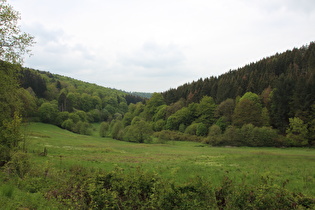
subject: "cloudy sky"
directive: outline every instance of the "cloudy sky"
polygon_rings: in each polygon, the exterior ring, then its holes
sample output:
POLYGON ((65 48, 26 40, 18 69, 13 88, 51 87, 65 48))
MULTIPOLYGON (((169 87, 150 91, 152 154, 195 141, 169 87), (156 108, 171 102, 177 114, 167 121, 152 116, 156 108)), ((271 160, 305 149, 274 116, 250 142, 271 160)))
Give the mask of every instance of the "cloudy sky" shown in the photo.
POLYGON ((271 55, 310 43, 315 40, 315 0, 309 0, 171 0, 26 0, 8 0, 15 10, 20 11, 22 19, 20 23, 22 30, 35 36, 37 44, 32 48, 33 56, 25 59, 24 66, 47 71, 98 84, 104 86, 128 91, 157 92, 164 91, 194 80, 218 75, 271 55))

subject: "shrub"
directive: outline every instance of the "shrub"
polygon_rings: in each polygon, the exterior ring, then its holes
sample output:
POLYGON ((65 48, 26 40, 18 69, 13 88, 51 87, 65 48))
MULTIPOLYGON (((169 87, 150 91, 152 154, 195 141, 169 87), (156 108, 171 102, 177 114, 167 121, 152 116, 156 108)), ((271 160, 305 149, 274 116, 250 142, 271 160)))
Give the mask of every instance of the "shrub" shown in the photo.
POLYGON ((189 141, 198 142, 202 142, 203 138, 194 135, 184 134, 180 132, 176 131, 162 130, 163 131, 153 133, 153 136, 159 138, 161 140, 166 141, 170 140, 177 141, 189 141))
POLYGON ((101 137, 106 137, 108 133, 109 129, 109 123, 107 122, 102 122, 100 126, 100 128, 99 133, 101 137))
POLYGON ((132 123, 130 126, 128 126, 124 129, 123 140, 133 142, 144 143, 144 142, 148 143, 151 142, 151 135, 153 132, 153 131, 150 124, 147 122, 141 119, 141 120, 133 122, 132 123))
POLYGON ((208 129, 204 123, 198 123, 196 130, 196 135, 199 136, 207 136, 208 132, 208 129))
POLYGON ((154 123, 154 131, 159 131, 163 130, 163 129, 165 125, 165 120, 161 119, 160 119, 154 123))
POLYGON ((123 123, 119 120, 114 120, 116 121, 112 121, 112 125, 111 128, 112 126, 111 132, 112 138, 119 140, 122 140, 123 130, 123 123))
POLYGON ((73 131, 75 123, 74 125, 74 123, 72 119, 68 119, 64 121, 61 125, 61 127, 67 130, 72 131, 73 131))
POLYGON ((185 130, 185 134, 194 135, 196 135, 197 128, 198 124, 196 123, 192 123, 192 124, 188 126, 185 130))
POLYGON ((11 157, 11 159, 6 165, 6 170, 9 174, 13 174, 18 176, 21 178, 23 178, 30 170, 31 164, 29 156, 27 153, 20 151, 15 151, 11 157))
POLYGON ((205 143, 212 144, 210 145, 217 146, 221 145, 222 141, 222 136, 221 132, 222 134, 221 128, 217 125, 216 124, 212 125, 209 129, 209 133, 207 138, 206 139, 205 143))

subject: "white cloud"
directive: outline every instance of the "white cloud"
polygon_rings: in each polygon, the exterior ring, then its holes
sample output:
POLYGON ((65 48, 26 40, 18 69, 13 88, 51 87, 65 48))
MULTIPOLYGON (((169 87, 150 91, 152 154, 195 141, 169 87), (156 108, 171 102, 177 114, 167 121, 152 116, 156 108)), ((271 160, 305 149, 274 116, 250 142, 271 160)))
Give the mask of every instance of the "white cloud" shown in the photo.
POLYGON ((199 78, 222 74, 230 69, 234 69, 267 56, 309 43, 315 39, 315 0, 276 0, 272 1, 256 0, 251 1, 241 0, 214 1, 210 0, 154 0, 150 1, 140 0, 119 0, 115 1, 105 0, 69 0, 65 1, 57 0, 12 0, 12 6, 22 13, 22 28, 36 37, 37 43, 33 51, 34 56, 25 60, 28 67, 37 68, 95 83, 102 85, 129 91, 163 91, 168 89, 199 78))
POLYGON ((145 42, 140 49, 127 53, 123 53, 119 55, 118 62, 126 66, 135 66, 140 68, 157 69, 168 69, 176 66, 181 64, 185 59, 185 57, 179 48, 175 45, 170 44, 166 46, 160 46, 156 44, 158 43, 152 42, 145 42))

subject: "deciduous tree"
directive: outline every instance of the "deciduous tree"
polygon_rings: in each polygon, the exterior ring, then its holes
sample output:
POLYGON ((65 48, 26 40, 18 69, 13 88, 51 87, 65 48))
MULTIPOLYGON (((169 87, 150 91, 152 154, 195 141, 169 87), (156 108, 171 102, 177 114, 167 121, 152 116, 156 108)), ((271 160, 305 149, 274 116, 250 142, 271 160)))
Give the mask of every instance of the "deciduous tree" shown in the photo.
POLYGON ((7 3, 6 0, 0 0, 0 28, 1 26, 0 35, 0 59, 14 63, 23 63, 23 54, 29 54, 30 52, 29 47, 34 44, 34 39, 31 35, 21 31, 21 30, 17 23, 20 18, 19 12, 15 11, 12 6, 7 3))

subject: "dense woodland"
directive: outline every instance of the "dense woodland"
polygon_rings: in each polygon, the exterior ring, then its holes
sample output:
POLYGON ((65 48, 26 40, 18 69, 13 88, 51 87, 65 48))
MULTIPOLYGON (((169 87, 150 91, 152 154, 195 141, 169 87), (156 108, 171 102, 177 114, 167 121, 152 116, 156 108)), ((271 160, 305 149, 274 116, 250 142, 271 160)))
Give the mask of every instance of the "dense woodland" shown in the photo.
POLYGON ((159 138, 179 140, 189 140, 200 141, 214 145, 247 146, 314 146, 315 129, 315 43, 313 42, 308 45, 268 57, 239 69, 228 72, 218 77, 212 77, 199 80, 159 94, 155 93, 145 105, 141 103, 130 105, 128 111, 121 122, 117 122, 118 126, 126 128, 119 135, 113 132, 112 136, 119 139, 142 142, 146 139, 144 134, 137 138, 135 134, 138 127, 153 128, 146 138, 150 141, 150 133, 159 138), (135 125, 141 123, 141 127, 135 125))
MULTIPOLYGON (((121 91, 103 87, 47 72, 14 66, 18 74, 19 85, 18 96, 24 108, 22 113, 25 119, 50 123, 74 132, 89 135, 92 128, 90 123, 101 123, 100 136, 110 136, 116 139, 141 143, 145 142, 175 140, 199 141, 215 146, 315 146, 315 102, 315 42, 308 45, 281 53, 250 64, 236 70, 230 71, 220 76, 201 79, 161 93, 155 93, 148 99, 121 91)), ((2 69, 13 68, 11 64, 1 61, 2 69)))

